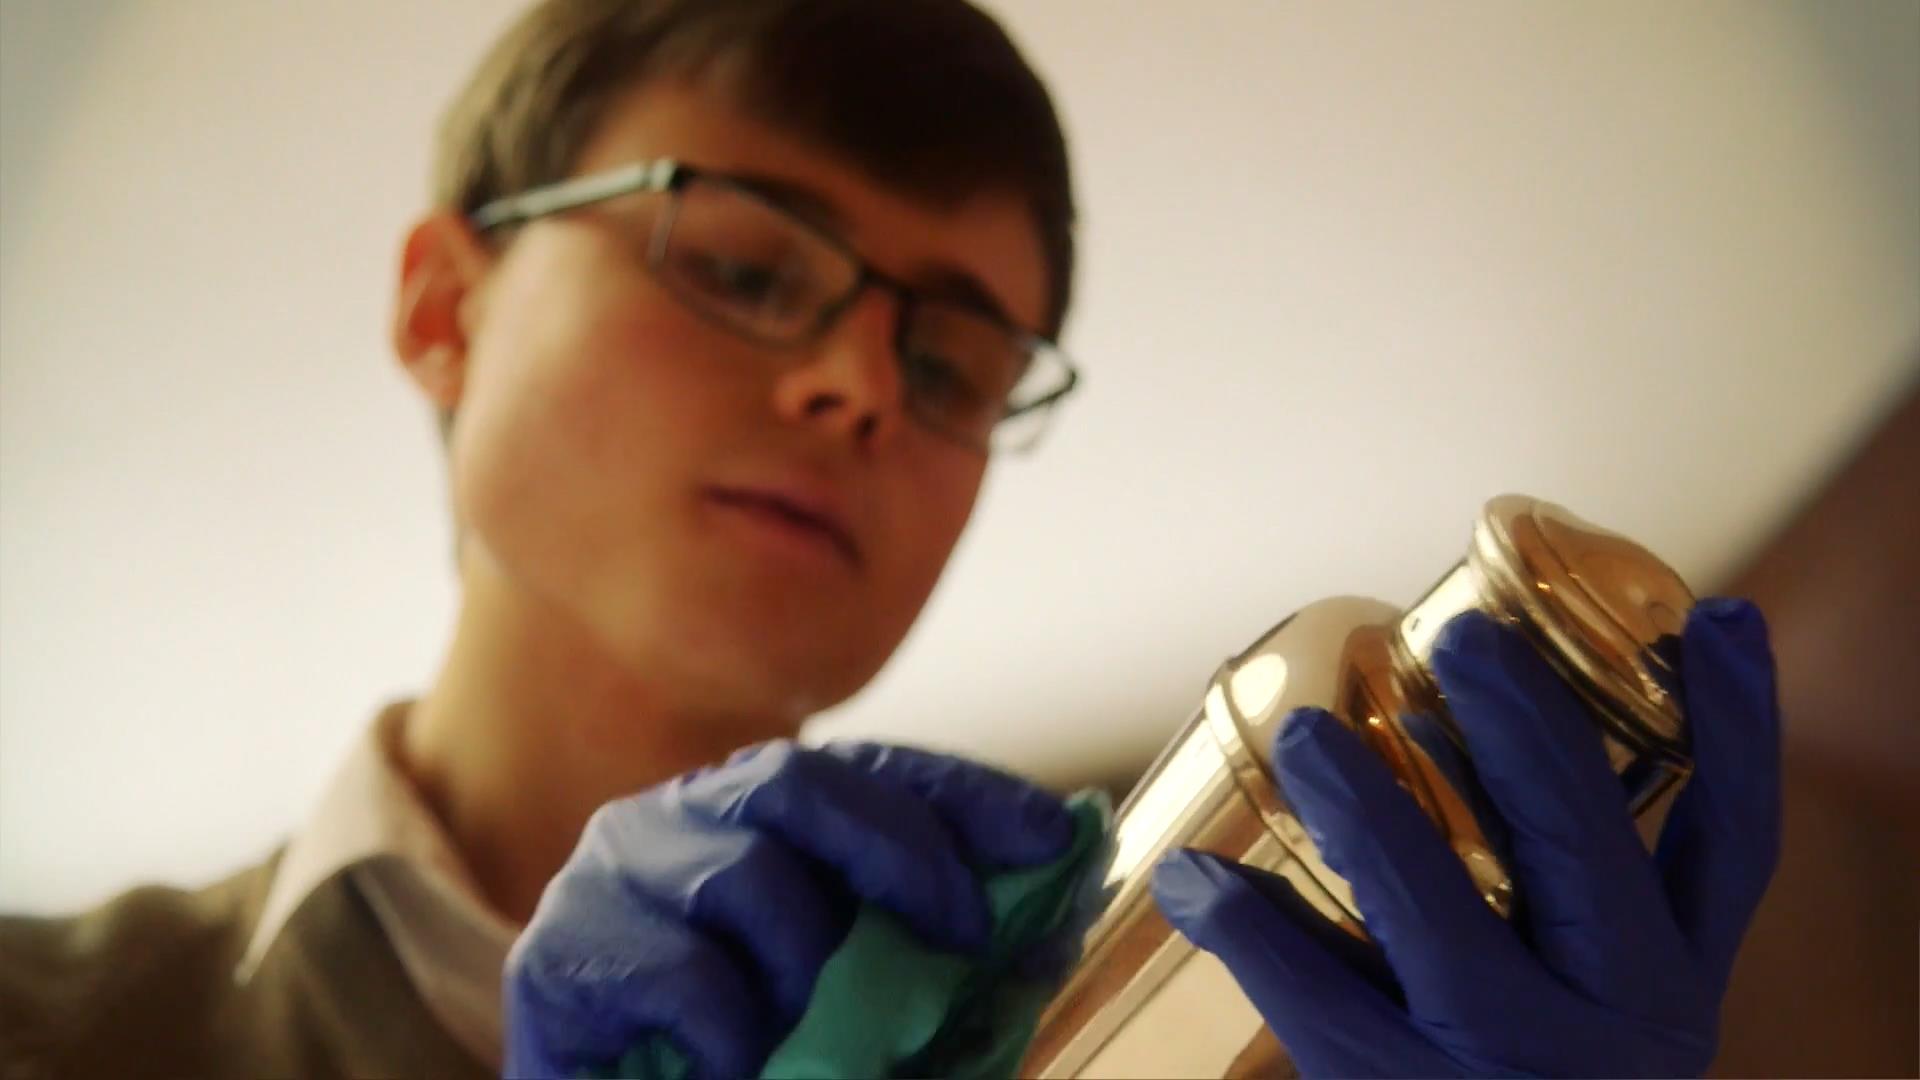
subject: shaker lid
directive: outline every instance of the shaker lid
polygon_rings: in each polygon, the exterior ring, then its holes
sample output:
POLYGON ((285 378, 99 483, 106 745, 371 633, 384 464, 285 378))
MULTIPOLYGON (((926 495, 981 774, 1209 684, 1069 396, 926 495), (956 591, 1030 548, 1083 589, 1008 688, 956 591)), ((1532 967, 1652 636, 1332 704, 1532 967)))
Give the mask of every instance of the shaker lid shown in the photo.
POLYGON ((1476 525, 1469 559, 1499 605, 1541 633, 1573 669, 1567 673, 1582 690, 1598 696, 1611 718, 1638 729, 1621 733, 1637 743, 1678 749, 1686 743, 1678 693, 1678 642, 1694 598, 1676 572, 1634 541, 1584 521, 1556 504, 1509 493, 1487 502, 1476 525))

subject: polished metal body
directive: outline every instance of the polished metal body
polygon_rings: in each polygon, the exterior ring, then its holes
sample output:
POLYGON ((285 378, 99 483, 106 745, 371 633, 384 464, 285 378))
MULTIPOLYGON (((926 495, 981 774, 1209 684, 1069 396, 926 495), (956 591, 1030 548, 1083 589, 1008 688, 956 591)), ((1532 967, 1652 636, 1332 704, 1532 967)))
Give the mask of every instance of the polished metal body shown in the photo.
POLYGON ((1087 934, 1084 958, 1043 1018, 1021 1073, 1034 1076, 1245 1076, 1290 1074, 1290 1064, 1222 965, 1180 937, 1156 910, 1148 889, 1152 868, 1164 854, 1184 846, 1210 851, 1283 876, 1331 923, 1359 937, 1367 933, 1347 883, 1326 866, 1278 787, 1268 754, 1290 713, 1304 705, 1326 709, 1347 722, 1378 752, 1451 845, 1489 905, 1504 916, 1512 910, 1514 883, 1476 815, 1473 779, 1444 771, 1407 726, 1408 717, 1425 716, 1465 754, 1427 663, 1442 626, 1454 616, 1476 607, 1521 628, 1589 705, 1636 813, 1686 776, 1690 761, 1675 672, 1678 639, 1694 598, 1677 575, 1640 546, 1540 500, 1506 494, 1483 507, 1466 556, 1409 609, 1355 596, 1322 600, 1295 613, 1216 673, 1198 709, 1119 809, 1103 910, 1087 934))

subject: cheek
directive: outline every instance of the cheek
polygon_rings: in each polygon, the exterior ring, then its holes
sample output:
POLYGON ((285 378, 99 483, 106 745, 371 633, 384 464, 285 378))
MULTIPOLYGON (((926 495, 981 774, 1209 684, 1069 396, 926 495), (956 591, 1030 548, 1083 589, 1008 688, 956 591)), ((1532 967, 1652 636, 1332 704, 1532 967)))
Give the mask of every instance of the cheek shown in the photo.
POLYGON ((934 587, 970 517, 984 475, 984 463, 974 456, 939 446, 934 455, 904 476, 894 503, 899 551, 902 557, 897 571, 914 613, 934 587))
POLYGON ((687 328, 630 287, 613 288, 606 273, 562 273, 556 265, 535 266, 503 279, 489 306, 499 317, 484 321, 477 335, 453 450, 455 495, 462 512, 499 555, 552 585, 581 576, 624 544, 644 543, 649 521, 658 521, 690 456, 705 404, 684 365, 664 362, 681 352, 687 328))

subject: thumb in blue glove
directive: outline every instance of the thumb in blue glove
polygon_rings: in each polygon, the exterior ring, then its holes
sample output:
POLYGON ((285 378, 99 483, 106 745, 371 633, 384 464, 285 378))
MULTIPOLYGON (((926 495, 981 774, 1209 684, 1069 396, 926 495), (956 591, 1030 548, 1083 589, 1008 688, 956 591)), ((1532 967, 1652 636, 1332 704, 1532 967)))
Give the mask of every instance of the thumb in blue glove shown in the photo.
POLYGON ((1693 609, 1682 642, 1683 699, 1694 743, 1695 774, 1672 808, 1654 857, 1643 848, 1595 728, 1578 699, 1519 634, 1473 612, 1450 623, 1434 655, 1434 670, 1473 757, 1474 768, 1505 825, 1522 906, 1510 924, 1479 899, 1459 862, 1384 765, 1339 720, 1322 712, 1299 713, 1283 730, 1274 751, 1281 784, 1330 866, 1349 881, 1374 942, 1362 943, 1329 930, 1283 879, 1191 850, 1171 855, 1155 872, 1155 899, 1176 929, 1224 962, 1306 1075, 1694 1075, 1706 1070, 1717 1046, 1718 1012, 1735 952, 1777 862, 1780 830, 1779 722, 1773 665, 1760 612, 1745 602, 1708 599, 1693 609))

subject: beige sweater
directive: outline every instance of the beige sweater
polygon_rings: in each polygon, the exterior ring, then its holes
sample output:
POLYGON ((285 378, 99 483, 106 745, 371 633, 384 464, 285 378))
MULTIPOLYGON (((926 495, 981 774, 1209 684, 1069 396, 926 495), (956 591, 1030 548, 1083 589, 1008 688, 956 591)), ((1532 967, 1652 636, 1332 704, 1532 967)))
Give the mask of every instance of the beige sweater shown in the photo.
POLYGON ((373 913, 346 873, 336 874, 304 900, 244 987, 233 976, 256 922, 281 853, 196 892, 156 887, 137 888, 81 916, 55 919, 0 917, 0 1080, 77 1076, 485 1076, 489 1073, 442 1030, 419 997, 373 913))

